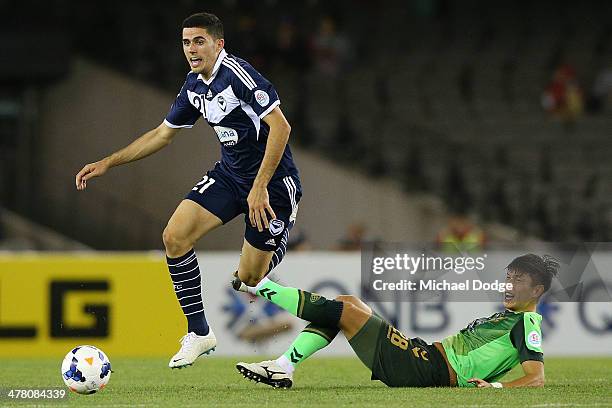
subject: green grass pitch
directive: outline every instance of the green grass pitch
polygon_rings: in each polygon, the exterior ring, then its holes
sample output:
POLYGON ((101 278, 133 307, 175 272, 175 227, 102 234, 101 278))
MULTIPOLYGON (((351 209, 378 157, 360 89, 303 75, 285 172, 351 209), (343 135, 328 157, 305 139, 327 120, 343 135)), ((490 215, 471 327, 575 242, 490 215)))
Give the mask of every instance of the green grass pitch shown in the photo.
MULTIPOLYGON (((196 365, 183 370, 169 370, 166 359, 112 359, 113 371, 108 388, 99 393, 88 396, 72 394, 65 400, 46 403, 38 401, 15 403, 5 398, 0 399, 0 406, 59 406, 160 407, 310 407, 415 407, 490 407, 494 406, 515 407, 593 407, 612 406, 612 358, 547 358, 546 363, 547 383, 545 389, 391 389, 379 382, 369 380, 369 373, 356 358, 326 358, 312 359, 302 364, 294 377, 294 387, 289 390, 279 390, 245 380, 235 369, 236 358, 222 358, 211 357, 199 359, 196 365)), ((59 370, 61 359, 1 359, 0 364, 0 388, 54 387, 63 386, 59 370)), ((245 359, 245 361, 261 360, 262 356, 245 359)), ((516 376, 517 372, 513 371, 508 376, 516 376)))

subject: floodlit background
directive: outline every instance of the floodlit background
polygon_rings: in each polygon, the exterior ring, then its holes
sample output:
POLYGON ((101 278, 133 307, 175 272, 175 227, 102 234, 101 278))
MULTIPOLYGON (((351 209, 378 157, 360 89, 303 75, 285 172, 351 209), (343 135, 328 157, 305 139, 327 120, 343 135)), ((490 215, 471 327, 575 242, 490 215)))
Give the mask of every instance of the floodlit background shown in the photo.
MULTIPOLYGON (((180 43, 181 21, 193 12, 212 11, 225 23, 226 50, 247 60, 278 88, 282 108, 292 127, 290 142, 300 171, 304 193, 286 260, 276 269, 282 282, 329 294, 360 293, 360 252, 363 244, 378 241, 432 244, 444 251, 449 243, 466 242, 480 250, 547 241, 570 243, 612 241, 612 8, 607 1, 521 1, 503 2, 438 0, 374 1, 156 1, 103 2, 59 1, 2 1, 0 7, 0 159, 0 356, 61 356, 76 343, 97 344, 111 356, 172 356, 186 327, 163 260, 161 232, 177 204, 220 156, 216 134, 201 120, 192 130, 184 130, 170 147, 142 161, 117 168, 89 183, 86 191, 76 192, 74 177, 82 166, 116 151, 163 120, 188 71, 180 43)), ((242 216, 202 239, 196 247, 202 267, 206 312, 219 340, 219 355, 281 353, 304 324, 264 302, 236 295, 228 287, 229 276, 237 266, 244 228, 242 216)), ((582 354, 612 355, 612 304, 608 303, 545 304, 540 310, 544 317, 544 350, 556 355, 582 354)), ((384 304, 376 305, 406 333, 434 341, 463 327, 468 321, 499 310, 498 304, 384 304)), ((350 354, 344 340, 337 340, 327 353, 350 354)), ((608 262, 600 270, 612 286, 608 262)))

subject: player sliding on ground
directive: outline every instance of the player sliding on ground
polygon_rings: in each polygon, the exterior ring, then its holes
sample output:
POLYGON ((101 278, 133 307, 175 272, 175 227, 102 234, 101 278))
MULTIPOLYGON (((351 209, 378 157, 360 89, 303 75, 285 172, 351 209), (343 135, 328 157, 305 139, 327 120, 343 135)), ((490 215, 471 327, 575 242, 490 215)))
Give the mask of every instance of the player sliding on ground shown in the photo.
POLYGON ((330 344, 339 331, 343 333, 357 356, 372 371, 372 379, 379 380, 391 387, 472 386, 483 387, 541 387, 544 383, 544 369, 540 325, 542 318, 535 310, 539 300, 550 287, 552 278, 557 274, 559 264, 551 257, 528 254, 515 259, 506 267, 506 282, 511 283, 513 288, 505 292, 503 303, 505 311, 475 320, 455 335, 429 345, 420 338, 408 338, 379 316, 367 305, 355 296, 339 296, 333 300, 295 288, 284 287, 265 278, 252 288, 236 279, 233 283, 235 289, 262 296, 294 315, 311 322, 299 335, 284 354, 275 360, 256 363, 238 363, 236 368, 247 378, 276 387, 287 388, 292 386, 295 367, 314 353, 330 344), (520 362, 525 375, 511 382, 501 383, 497 381, 520 362))

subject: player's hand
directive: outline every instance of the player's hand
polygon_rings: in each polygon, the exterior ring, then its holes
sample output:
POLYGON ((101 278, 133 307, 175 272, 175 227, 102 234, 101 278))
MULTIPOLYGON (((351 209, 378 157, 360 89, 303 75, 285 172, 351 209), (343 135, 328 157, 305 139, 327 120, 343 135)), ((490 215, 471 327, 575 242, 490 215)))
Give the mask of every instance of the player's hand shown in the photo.
POLYGON ((472 378, 467 381, 470 383, 475 384, 477 388, 489 388, 493 386, 489 383, 481 379, 476 378, 472 378))
POLYGON ((268 214, 270 215, 270 220, 277 218, 269 202, 269 196, 266 187, 253 186, 247 198, 247 202, 249 207, 249 217, 252 227, 257 227, 258 231, 262 233, 264 229, 269 229, 268 214))
POLYGON ((76 186, 77 190, 84 190, 87 184, 87 180, 96 177, 100 176, 106 173, 109 168, 109 164, 106 160, 102 160, 97 162, 88 164, 84 166, 82 170, 76 175, 76 186))

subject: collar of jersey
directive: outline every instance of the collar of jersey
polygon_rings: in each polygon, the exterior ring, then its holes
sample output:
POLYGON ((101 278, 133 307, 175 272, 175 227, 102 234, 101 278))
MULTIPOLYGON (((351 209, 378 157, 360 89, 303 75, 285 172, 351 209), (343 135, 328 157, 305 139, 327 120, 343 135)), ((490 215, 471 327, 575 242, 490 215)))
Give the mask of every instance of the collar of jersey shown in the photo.
POLYGON ((210 84, 214 79, 224 58, 226 57, 227 53, 223 48, 220 52, 213 68, 212 74, 209 80, 205 80, 201 73, 198 75, 198 79, 203 81, 205 84, 210 85, 210 84))

